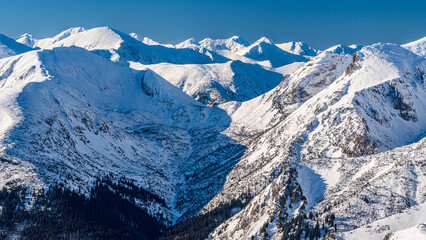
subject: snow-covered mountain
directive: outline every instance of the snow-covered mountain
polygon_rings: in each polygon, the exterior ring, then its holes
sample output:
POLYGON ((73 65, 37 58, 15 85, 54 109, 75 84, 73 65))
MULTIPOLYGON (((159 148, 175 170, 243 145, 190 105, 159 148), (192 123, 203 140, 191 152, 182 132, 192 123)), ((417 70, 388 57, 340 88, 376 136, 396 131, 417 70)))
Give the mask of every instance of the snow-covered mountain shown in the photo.
POLYGON ((20 37, 16 39, 16 41, 27 46, 31 48, 33 48, 37 40, 33 35, 26 33, 20 36, 20 37))
MULTIPOLYGON (((323 74, 337 75, 337 77, 322 83, 321 88, 315 90, 316 82, 308 82, 302 89, 308 93, 308 100, 303 101, 305 94, 296 95, 296 100, 303 102, 290 107, 293 102, 269 97, 269 101, 279 102, 280 109, 288 110, 282 114, 281 120, 263 133, 244 141, 247 148, 244 155, 228 176, 223 189, 203 210, 208 211, 222 203, 239 198, 243 194, 249 193, 256 197, 242 211, 221 225, 213 234, 213 238, 249 238, 260 234, 276 239, 288 234, 281 226, 294 217, 305 217, 311 211, 323 218, 332 213, 336 216, 343 231, 359 225, 367 224, 424 202, 425 181, 423 176, 424 172, 424 139, 420 145, 409 145, 424 137, 426 124, 423 122, 426 103, 424 75, 426 60, 396 45, 388 44, 377 44, 365 48, 353 56, 352 62, 342 61, 347 70, 335 72, 337 67, 331 67, 332 71, 323 70, 323 74), (316 184, 314 178, 323 179, 324 184, 313 189, 309 186, 316 184), (277 186, 290 187, 290 192, 278 189, 277 186), (396 188, 386 188, 390 180, 396 188), (348 167, 351 161, 354 168, 348 167), (402 146, 409 146, 405 148, 397 149, 402 146)), ((289 226, 290 232, 296 230, 298 224, 289 226)), ((250 110, 238 110, 243 113, 252 114, 250 110)), ((289 78, 289 84, 284 88, 290 90, 292 85, 289 78)))
POLYGON ((32 50, 31 48, 12 39, 2 34, 0 34, 0 59, 3 58, 12 56, 26 52, 32 50))
MULTIPOLYGON (((186 184, 181 184, 177 190, 176 185, 181 182, 182 171, 181 166, 191 159, 191 154, 201 157, 215 151, 218 147, 233 146, 233 140, 218 133, 228 125, 229 119, 224 112, 213 108, 209 108, 194 100, 150 70, 142 71, 135 71, 80 48, 72 47, 35 51, 1 60, 0 65, 2 80, 0 106, 2 157, 19 164, 19 180, 12 174, 1 175, 1 186, 12 184, 36 184, 35 189, 51 184, 63 184, 69 189, 87 191, 97 176, 112 174, 115 179, 125 177, 160 197, 166 203, 156 202, 140 202, 140 207, 145 208, 153 215, 159 215, 171 224, 186 211, 179 213, 172 211, 177 193, 185 190, 186 184), (218 139, 209 141, 208 149, 192 145, 212 136, 218 139), (207 136, 204 132, 212 132, 207 136), (199 147, 203 150, 197 153, 199 147)), ((17 165, 1 162, 3 172, 13 172, 17 165)), ((220 161, 219 157, 213 161, 220 161)))
POLYGON ((167 47, 172 48, 175 47, 171 44, 161 44, 147 37, 143 37, 142 35, 135 33, 130 33, 129 35, 137 40, 142 42, 147 45, 161 45, 167 47))
POLYGON ((208 49, 213 51, 222 50, 228 50, 232 52, 237 52, 242 50, 250 45, 250 43, 248 42, 243 38, 239 36, 234 36, 228 39, 215 39, 207 38, 199 42, 200 46, 208 49))
POLYGON ((239 55, 259 61, 266 61, 270 62, 271 66, 274 68, 293 63, 294 62, 305 62, 309 60, 302 56, 290 53, 283 50, 277 46, 270 40, 264 37, 263 37, 248 47, 243 49, 238 52, 239 55))
POLYGON ((70 29, 53 38, 37 41, 35 46, 44 49, 50 49, 58 47, 65 47, 74 46, 81 47, 115 61, 126 63, 130 61, 140 62, 144 64, 152 64, 162 62, 166 62, 179 64, 192 63, 200 63, 202 64, 216 62, 226 62, 227 59, 213 52, 200 50, 188 49, 179 49, 171 48, 159 45, 147 45, 126 34, 108 27, 100 27, 87 30, 83 30, 79 28, 75 29, 70 29))
POLYGON ((283 50, 289 52, 293 54, 304 56, 315 56, 318 54, 318 50, 316 50, 307 45, 306 43, 302 42, 287 42, 289 43, 276 44, 276 46, 277 46, 283 50))
POLYGON ((76 28, 71 28, 66 30, 51 38, 48 38, 37 40, 33 46, 34 47, 42 48, 42 49, 51 47, 54 44, 60 41, 78 33, 85 31, 85 29, 81 27, 74 27, 76 28))
POLYGON ((193 38, 190 38, 178 44, 176 44, 176 48, 180 48, 178 49, 185 48, 198 48, 200 47, 198 42, 193 38))
POLYGON ((334 46, 329 48, 323 51, 326 52, 330 52, 340 54, 344 54, 342 55, 349 54, 351 55, 358 51, 362 49, 363 46, 361 45, 357 45, 355 44, 347 46, 339 44, 339 45, 334 46))
MULTIPOLYGON (((185 65, 161 63, 161 64, 150 65, 146 66, 193 98, 209 106, 211 106, 230 101, 245 101, 256 97, 276 87, 283 78, 281 74, 271 71, 265 69, 259 65, 255 64, 249 64, 238 61, 230 61, 225 63, 207 64, 185 64, 185 65)), ((138 65, 133 67, 138 69, 138 65)))
MULTIPOLYGON (((98 196, 91 191, 104 176, 111 181, 106 188, 115 193, 114 201, 123 201, 143 211, 165 229, 154 231, 164 239, 364 239, 381 239, 422 238, 424 234, 426 194, 426 63, 423 39, 400 46, 394 44, 380 43, 367 46, 337 46, 321 52, 297 42, 278 45, 264 37, 251 45, 241 38, 196 41, 191 39, 170 48, 133 34, 129 35, 107 27, 86 30, 79 28, 69 29, 54 37, 40 40, 25 34, 17 41, 0 35, 0 95, 0 236, 25 234, 27 227, 34 227, 37 218, 10 215, 10 209, 20 212, 43 203, 36 197, 55 186, 72 191, 88 199, 98 196), (12 205, 5 189, 24 189, 12 205)), ((118 212, 119 221, 127 222, 126 231, 138 228, 128 211, 118 212)), ((78 231, 67 230, 59 236, 87 236, 78 231)), ((37 215, 43 208, 33 210, 37 215)))

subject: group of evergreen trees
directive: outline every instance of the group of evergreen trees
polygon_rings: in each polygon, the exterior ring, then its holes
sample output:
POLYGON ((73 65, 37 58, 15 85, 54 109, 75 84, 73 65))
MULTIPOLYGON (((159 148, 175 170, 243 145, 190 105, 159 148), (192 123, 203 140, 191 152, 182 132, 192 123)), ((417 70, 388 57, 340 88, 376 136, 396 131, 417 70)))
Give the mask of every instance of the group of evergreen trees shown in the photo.
POLYGON ((30 209, 25 210, 24 206, 23 191, 17 189, 0 191, 0 203, 2 207, 0 217, 0 229, 4 230, 0 236, 6 237, 7 233, 13 231, 16 223, 25 223, 25 227, 21 232, 22 239, 151 239, 158 239, 165 228, 158 219, 151 216, 143 209, 135 205, 135 197, 147 200, 157 200, 164 203, 162 199, 155 195, 137 187, 125 180, 114 183, 108 179, 104 179, 97 182, 91 191, 89 198, 58 186, 51 187, 45 192, 37 194, 35 201, 30 209))
POLYGON ((202 214, 197 215, 191 218, 184 222, 178 224, 167 230, 160 238, 162 240, 173 240, 177 239, 194 240, 206 239, 211 232, 222 223, 231 217, 235 213, 234 209, 242 209, 250 201, 251 197, 245 194, 236 199, 233 200, 229 203, 221 204, 213 210, 209 212, 202 214))

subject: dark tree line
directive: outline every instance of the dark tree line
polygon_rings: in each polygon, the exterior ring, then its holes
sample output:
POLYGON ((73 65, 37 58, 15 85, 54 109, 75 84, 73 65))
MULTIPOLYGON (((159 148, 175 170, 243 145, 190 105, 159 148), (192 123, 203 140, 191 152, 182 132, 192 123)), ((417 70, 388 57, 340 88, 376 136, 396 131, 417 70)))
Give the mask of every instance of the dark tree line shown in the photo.
POLYGON ((242 195, 239 199, 235 199, 230 202, 231 203, 221 204, 213 210, 207 213, 197 215, 187 220, 172 227, 166 231, 160 238, 162 240, 176 240, 180 239, 189 240, 202 240, 206 239, 211 232, 222 223, 231 217, 234 209, 242 209, 246 205, 247 205, 251 198, 249 195, 242 195))
POLYGON ((134 185, 129 181, 122 179, 116 183, 107 178, 98 181, 92 189, 88 197, 76 193, 59 186, 50 187, 46 192, 38 193, 34 203, 30 210, 25 210, 23 206, 22 191, 18 190, 0 190, 0 201, 2 208, 0 216, 0 227, 4 232, 0 231, 0 237, 6 237, 6 233, 13 230, 16 223, 25 223, 25 227, 21 233, 21 239, 151 239, 158 239, 165 228, 158 219, 151 216, 143 209, 135 205, 135 198, 149 200, 155 200, 164 204, 162 199, 151 193, 134 185))

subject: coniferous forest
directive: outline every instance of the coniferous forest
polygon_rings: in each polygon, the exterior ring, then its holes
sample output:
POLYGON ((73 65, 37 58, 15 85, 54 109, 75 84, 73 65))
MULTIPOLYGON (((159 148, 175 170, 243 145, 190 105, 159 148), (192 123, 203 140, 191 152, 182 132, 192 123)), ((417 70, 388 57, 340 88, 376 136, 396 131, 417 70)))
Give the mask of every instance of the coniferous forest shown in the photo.
POLYGON ((36 194, 33 205, 30 209, 25 209, 25 202, 23 198, 26 189, 12 189, 0 191, 1 214, 0 219, 0 229, 5 229, 0 234, 0 239, 4 239, 9 234, 19 230, 22 239, 158 239, 165 228, 158 220, 136 205, 134 201, 135 197, 141 199, 161 201, 159 197, 133 185, 129 182, 123 179, 115 183, 108 179, 98 180, 90 192, 90 196, 81 195, 59 186, 50 187, 47 191, 36 194))

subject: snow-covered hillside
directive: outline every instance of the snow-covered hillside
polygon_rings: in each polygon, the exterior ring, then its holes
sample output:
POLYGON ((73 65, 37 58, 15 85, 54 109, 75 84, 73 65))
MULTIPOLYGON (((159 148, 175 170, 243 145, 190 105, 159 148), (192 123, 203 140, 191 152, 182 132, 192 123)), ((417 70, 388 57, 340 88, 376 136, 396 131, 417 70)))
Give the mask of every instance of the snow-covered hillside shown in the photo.
POLYGON ((413 42, 402 45, 402 47, 403 47, 417 54, 418 55, 425 57, 426 55, 426 37, 423 38, 413 42))
MULTIPOLYGON (((304 204, 316 205, 316 213, 325 218, 325 209, 330 203, 336 217, 341 219, 342 230, 370 222, 394 214, 415 204, 423 203, 424 181, 423 170, 416 170, 417 165, 424 166, 424 150, 422 146, 417 153, 406 149, 395 151, 401 154, 414 154, 409 157, 394 157, 391 150, 417 141, 424 136, 426 125, 423 121, 426 102, 424 75, 426 60, 396 45, 388 44, 377 44, 366 48, 354 55, 351 62, 342 63, 346 70, 336 72, 341 74, 320 85, 322 89, 315 90, 316 83, 309 81, 302 89, 307 91, 307 100, 303 102, 304 94, 299 90, 295 98, 302 102, 288 109, 288 102, 283 100, 281 109, 289 110, 280 116, 281 120, 263 133, 242 141, 248 147, 243 157, 229 175, 222 191, 203 210, 208 211, 222 203, 238 198, 245 193, 253 193, 260 202, 269 201, 273 185, 282 185, 280 178, 284 172, 286 164, 299 162, 318 173, 327 185, 326 191, 338 192, 345 189, 344 185, 350 182, 345 176, 354 174, 352 169, 347 169, 347 165, 338 161, 353 161, 356 169, 363 169, 363 164, 374 172, 364 175, 367 170, 363 170, 357 174, 352 185, 347 187, 349 192, 342 192, 343 196, 333 194, 328 201, 324 199, 320 203, 303 200, 304 204), (397 168, 384 168, 380 172, 370 160, 364 161, 353 156, 371 155, 377 152, 385 152, 383 160, 396 159, 387 164, 397 164, 397 168), (400 187, 384 190, 388 178, 397 180, 400 187), (357 181, 362 180, 368 187, 361 191, 355 186, 364 186, 357 181), (416 186, 405 188, 408 182, 414 181, 416 186), (391 191, 384 193, 386 197, 377 197, 383 191, 391 191), (347 210, 349 205, 353 207, 352 211, 347 210), (389 209, 388 204, 395 206, 389 209), (377 209, 387 209, 382 212, 377 209)), ((217 238, 248 238, 260 233, 261 228, 266 224, 266 229, 276 229, 268 234, 275 239, 283 234, 275 224, 280 208, 276 208, 278 197, 270 203, 265 202, 261 205, 271 206, 271 210, 264 209, 259 212, 267 215, 253 215, 243 211, 218 228, 217 238), (252 219, 244 224, 235 222, 246 218, 252 219)), ((302 213, 307 214, 309 210, 304 206, 303 210, 294 208, 288 214, 288 221, 302 213)), ((256 111, 239 109, 241 113, 251 115, 256 111)), ((370 159, 382 159, 381 155, 373 155, 370 159)), ((310 193, 297 191, 307 197, 310 193)), ((273 102, 274 98, 269 97, 267 101, 273 102)), ((292 202, 287 208, 297 204, 292 202)), ((333 71, 324 71, 335 75, 333 71)))
POLYGON ((230 61, 226 63, 208 64, 186 64, 184 65, 164 63, 144 66, 132 65, 137 69, 149 68, 193 98, 209 106, 211 106, 230 101, 246 101, 256 97, 276 87, 283 78, 282 74, 267 70, 256 64, 248 64, 238 61, 230 61))
POLYGON ((31 48, 12 39, 2 34, 0 34, 0 59, 16 55, 32 50, 31 48))
POLYGON ((381 43, 365 46, 355 45, 347 46, 339 45, 323 51, 315 50, 300 42, 276 44, 264 37, 251 45, 242 38, 189 40, 175 46, 160 44, 138 34, 126 34, 108 27, 90 29, 78 28, 69 29, 52 38, 38 39, 26 33, 16 41, 0 34, 0 237, 11 233, 17 236, 30 220, 21 221, 18 229, 13 229, 3 223, 3 208, 8 210, 3 189, 28 189, 23 197, 27 209, 36 201, 35 194, 56 185, 88 197, 98 178, 107 177, 116 183, 127 179, 141 193, 127 199, 129 195, 116 192, 121 200, 126 199, 169 228, 159 232, 166 239, 374 239, 421 239, 425 236, 426 172, 426 59, 424 53, 424 38, 404 45, 381 43))
MULTIPOLYGON (((228 124, 227 116, 214 109, 209 108, 194 100, 150 70, 144 71, 136 71, 112 62, 80 48, 72 47, 35 51, 0 61, 0 71, 2 86, 0 90, 2 157, 28 167, 17 176, 11 175, 2 175, 1 185, 25 183, 29 181, 50 184, 60 183, 74 190, 88 189, 96 177, 111 174, 117 178, 121 176, 134 180, 136 184, 160 196, 166 202, 166 206, 153 202, 146 203, 142 202, 141 206, 148 209, 153 214, 159 214, 172 223, 180 215, 172 211, 177 190, 176 185, 180 180, 180 167, 197 148, 192 145, 194 141, 202 141, 205 131, 213 131, 218 137, 218 141, 210 141, 210 150, 204 149, 200 156, 215 150, 216 144, 221 146, 232 144, 233 140, 220 135, 217 131, 228 124), (32 181, 35 175, 38 181, 32 181)), ((2 162, 2 170, 7 171, 15 166, 2 162)), ((185 189, 185 185, 179 187, 185 189)))

